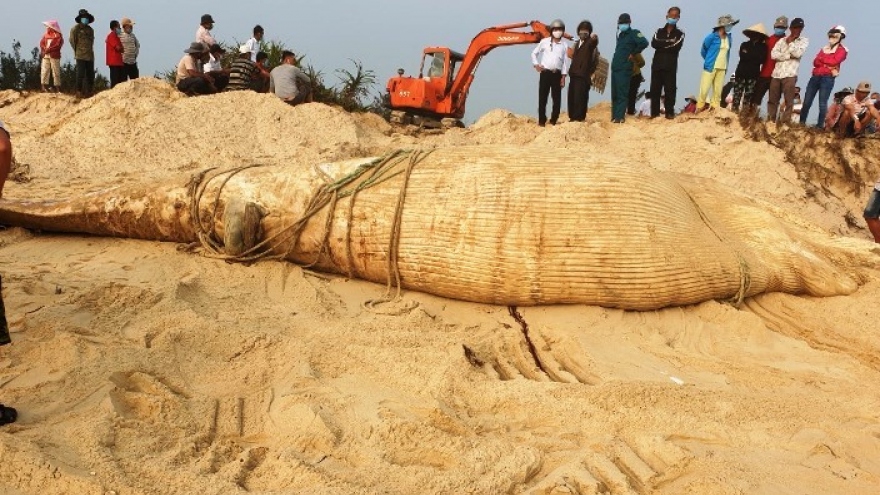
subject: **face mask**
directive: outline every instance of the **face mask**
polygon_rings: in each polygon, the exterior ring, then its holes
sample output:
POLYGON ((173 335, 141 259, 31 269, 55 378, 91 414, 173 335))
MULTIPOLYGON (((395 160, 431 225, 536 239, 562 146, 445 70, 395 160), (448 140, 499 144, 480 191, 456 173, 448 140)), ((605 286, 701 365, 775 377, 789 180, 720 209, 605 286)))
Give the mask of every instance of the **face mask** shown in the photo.
POLYGON ((678 19, 672 18, 667 18, 667 24, 674 26, 677 24, 678 19))
POLYGON ((622 32, 628 31, 630 28, 630 24, 619 24, 618 27, 618 29, 622 32))
POLYGON ((81 24, 84 25, 88 25, 89 23, 88 19, 84 18, 81 18, 80 21, 81 24))
POLYGON ((778 36, 784 36, 786 32, 786 29, 784 28, 774 28, 774 34, 778 36))
POLYGON ((563 31, 559 30, 556 30, 552 31, 552 36, 557 39, 561 38, 563 34, 563 31))
POLYGON ((733 28, 733 25, 731 24, 729 24, 724 26, 725 30, 725 32, 730 33, 733 28))
POLYGON ((122 29, 118 28, 114 30, 117 35, 123 34, 122 33, 122 29))
POLYGON ((586 40, 589 38, 590 34, 590 32, 586 31, 582 31, 578 33, 580 39, 585 41, 586 40))

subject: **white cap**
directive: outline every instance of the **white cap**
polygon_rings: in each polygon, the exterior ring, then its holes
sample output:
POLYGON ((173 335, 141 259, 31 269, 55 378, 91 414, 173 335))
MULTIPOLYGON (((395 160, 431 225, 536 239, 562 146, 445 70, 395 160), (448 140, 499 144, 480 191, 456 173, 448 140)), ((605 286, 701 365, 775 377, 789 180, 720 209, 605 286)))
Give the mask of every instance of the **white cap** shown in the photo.
POLYGON ((251 53, 251 49, 245 44, 246 45, 241 45, 239 49, 239 53, 243 54, 247 53, 251 53))

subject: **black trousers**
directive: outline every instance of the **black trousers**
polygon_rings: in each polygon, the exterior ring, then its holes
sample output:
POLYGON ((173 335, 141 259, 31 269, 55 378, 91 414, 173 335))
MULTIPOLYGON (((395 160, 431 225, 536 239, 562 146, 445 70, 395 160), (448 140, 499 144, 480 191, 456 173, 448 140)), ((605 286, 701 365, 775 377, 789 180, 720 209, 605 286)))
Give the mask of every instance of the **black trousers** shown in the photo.
POLYGON ((177 85, 178 90, 189 95, 202 95, 211 94, 212 92, 206 80, 200 77, 190 77, 180 81, 177 85))
POLYGON ((76 71, 75 90, 76 92, 85 96, 89 96, 92 94, 94 83, 94 61, 86 60, 76 59, 76 71))
POLYGON ((644 79, 640 73, 633 76, 630 81, 630 85, 628 95, 627 110, 627 114, 631 115, 635 115, 636 111, 636 101, 638 93, 639 88, 644 79))
POLYGON ((675 116, 675 111, 677 84, 677 76, 676 71, 667 69, 652 70, 650 89, 651 97, 651 117, 657 117, 660 113, 660 95, 664 94, 664 99, 665 116, 675 116))
POLYGON ((136 63, 134 64, 124 64, 124 80, 130 80, 139 78, 139 69, 136 63))
POLYGON ((768 77, 758 77, 757 81, 756 81, 752 95, 751 104, 757 107, 761 106, 763 100, 769 89, 772 78, 768 77))
POLYGON ((589 99, 589 92, 591 88, 591 81, 589 77, 570 75, 570 79, 568 89, 568 112, 570 121, 584 121, 587 115, 589 99))
POLYGON ((546 110, 548 95, 552 98, 552 110, 550 119, 550 123, 553 124, 557 123, 561 108, 561 88, 562 76, 561 72, 556 72, 545 70, 540 73, 538 107, 539 124, 547 123, 546 110))
POLYGON ((118 84, 125 81, 125 70, 124 66, 108 66, 110 74, 110 87, 113 88, 118 84))

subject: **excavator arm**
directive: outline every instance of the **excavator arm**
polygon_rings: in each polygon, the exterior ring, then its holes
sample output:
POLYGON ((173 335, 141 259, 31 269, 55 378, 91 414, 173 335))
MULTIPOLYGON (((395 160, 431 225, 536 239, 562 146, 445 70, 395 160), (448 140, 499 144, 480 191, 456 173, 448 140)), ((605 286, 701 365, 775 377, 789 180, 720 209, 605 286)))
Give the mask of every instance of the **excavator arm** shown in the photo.
POLYGON ((548 27, 540 21, 531 21, 491 27, 485 29, 476 35, 470 44, 456 76, 449 89, 448 97, 452 99, 453 113, 463 115, 465 101, 476 71, 482 58, 496 47, 512 45, 533 44, 550 35, 548 27), (530 31, 523 31, 523 28, 530 28, 530 31))
POLYGON ((486 28, 475 36, 464 54, 453 51, 446 47, 429 47, 424 49, 422 64, 417 77, 404 76, 402 68, 398 72, 399 76, 390 78, 387 85, 392 122, 404 123, 417 123, 423 125, 452 122, 460 124, 460 119, 464 116, 466 99, 476 71, 483 57, 496 47, 536 43, 551 35, 548 27, 538 20, 486 28))

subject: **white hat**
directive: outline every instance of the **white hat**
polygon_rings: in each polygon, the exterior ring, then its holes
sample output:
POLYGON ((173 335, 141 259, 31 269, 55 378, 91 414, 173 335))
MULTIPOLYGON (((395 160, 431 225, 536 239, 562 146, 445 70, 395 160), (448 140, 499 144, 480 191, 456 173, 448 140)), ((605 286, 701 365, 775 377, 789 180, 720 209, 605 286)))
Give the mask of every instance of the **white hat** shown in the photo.
POLYGON ((239 51, 240 54, 251 53, 251 50, 249 46, 245 44, 240 46, 239 51))

